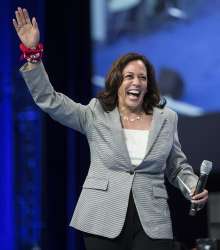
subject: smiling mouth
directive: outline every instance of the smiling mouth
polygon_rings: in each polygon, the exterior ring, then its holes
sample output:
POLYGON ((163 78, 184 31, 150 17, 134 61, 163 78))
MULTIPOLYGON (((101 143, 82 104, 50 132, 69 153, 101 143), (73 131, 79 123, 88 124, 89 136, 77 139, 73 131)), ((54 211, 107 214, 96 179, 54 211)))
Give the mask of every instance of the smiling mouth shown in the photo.
POLYGON ((140 96, 141 92, 138 90, 129 90, 128 92, 127 90, 127 95, 135 97, 139 98, 138 97, 140 96))

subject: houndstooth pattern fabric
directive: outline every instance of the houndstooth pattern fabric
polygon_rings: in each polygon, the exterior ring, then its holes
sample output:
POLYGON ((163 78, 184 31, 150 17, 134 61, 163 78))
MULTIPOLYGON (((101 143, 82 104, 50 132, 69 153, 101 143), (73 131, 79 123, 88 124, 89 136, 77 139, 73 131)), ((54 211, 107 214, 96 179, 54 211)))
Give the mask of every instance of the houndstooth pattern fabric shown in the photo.
POLYGON ((90 167, 77 204, 71 221, 70 226, 85 232, 111 238, 117 237, 120 233, 124 225, 130 192, 132 192, 142 226, 146 233, 153 238, 172 238, 173 236, 169 209, 167 202, 168 197, 164 182, 164 175, 166 175, 169 181, 181 190, 184 195, 188 198, 188 194, 185 189, 176 177, 179 176, 190 189, 195 186, 198 178, 193 172, 192 168, 188 163, 179 143, 177 131, 177 116, 175 112, 167 108, 162 109, 154 108, 153 113, 153 117, 146 154, 143 160, 138 166, 134 167, 131 163, 121 125, 119 113, 117 108, 110 112, 105 112, 97 99, 93 98, 88 105, 85 106, 75 102, 66 96, 55 91, 50 83, 49 79, 42 63, 34 69, 28 72, 25 64, 20 70, 34 100, 39 107, 50 115, 54 119, 64 125, 79 131, 87 137, 91 153, 91 160, 90 167))

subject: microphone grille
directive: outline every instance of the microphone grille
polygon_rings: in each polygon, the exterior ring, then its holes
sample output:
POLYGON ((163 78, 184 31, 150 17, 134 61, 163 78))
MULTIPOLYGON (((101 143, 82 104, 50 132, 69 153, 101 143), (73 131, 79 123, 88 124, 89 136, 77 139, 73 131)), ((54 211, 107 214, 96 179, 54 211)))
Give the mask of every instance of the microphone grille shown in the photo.
POLYGON ((204 160, 201 165, 200 170, 200 174, 202 174, 209 175, 209 174, 212 169, 212 162, 207 160, 204 160))

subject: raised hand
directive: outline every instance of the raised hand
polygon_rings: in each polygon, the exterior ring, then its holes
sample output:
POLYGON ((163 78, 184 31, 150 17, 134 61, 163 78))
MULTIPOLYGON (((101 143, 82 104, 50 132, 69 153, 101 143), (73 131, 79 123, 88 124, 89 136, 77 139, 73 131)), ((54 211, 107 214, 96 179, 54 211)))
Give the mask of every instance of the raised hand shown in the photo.
POLYGON ((32 21, 31 21, 27 10, 20 8, 19 6, 15 12, 16 19, 13 19, 13 24, 18 35, 21 41, 26 47, 31 48, 35 47, 38 45, 40 38, 40 34, 37 23, 37 22, 34 16, 32 19, 32 21))

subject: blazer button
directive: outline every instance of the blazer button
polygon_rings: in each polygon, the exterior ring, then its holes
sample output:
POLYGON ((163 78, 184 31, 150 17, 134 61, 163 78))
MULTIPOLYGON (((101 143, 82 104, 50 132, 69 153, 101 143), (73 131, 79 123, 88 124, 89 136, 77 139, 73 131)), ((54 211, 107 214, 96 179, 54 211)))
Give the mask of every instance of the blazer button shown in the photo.
POLYGON ((131 176, 132 175, 134 174, 134 170, 130 170, 129 172, 131 176))

